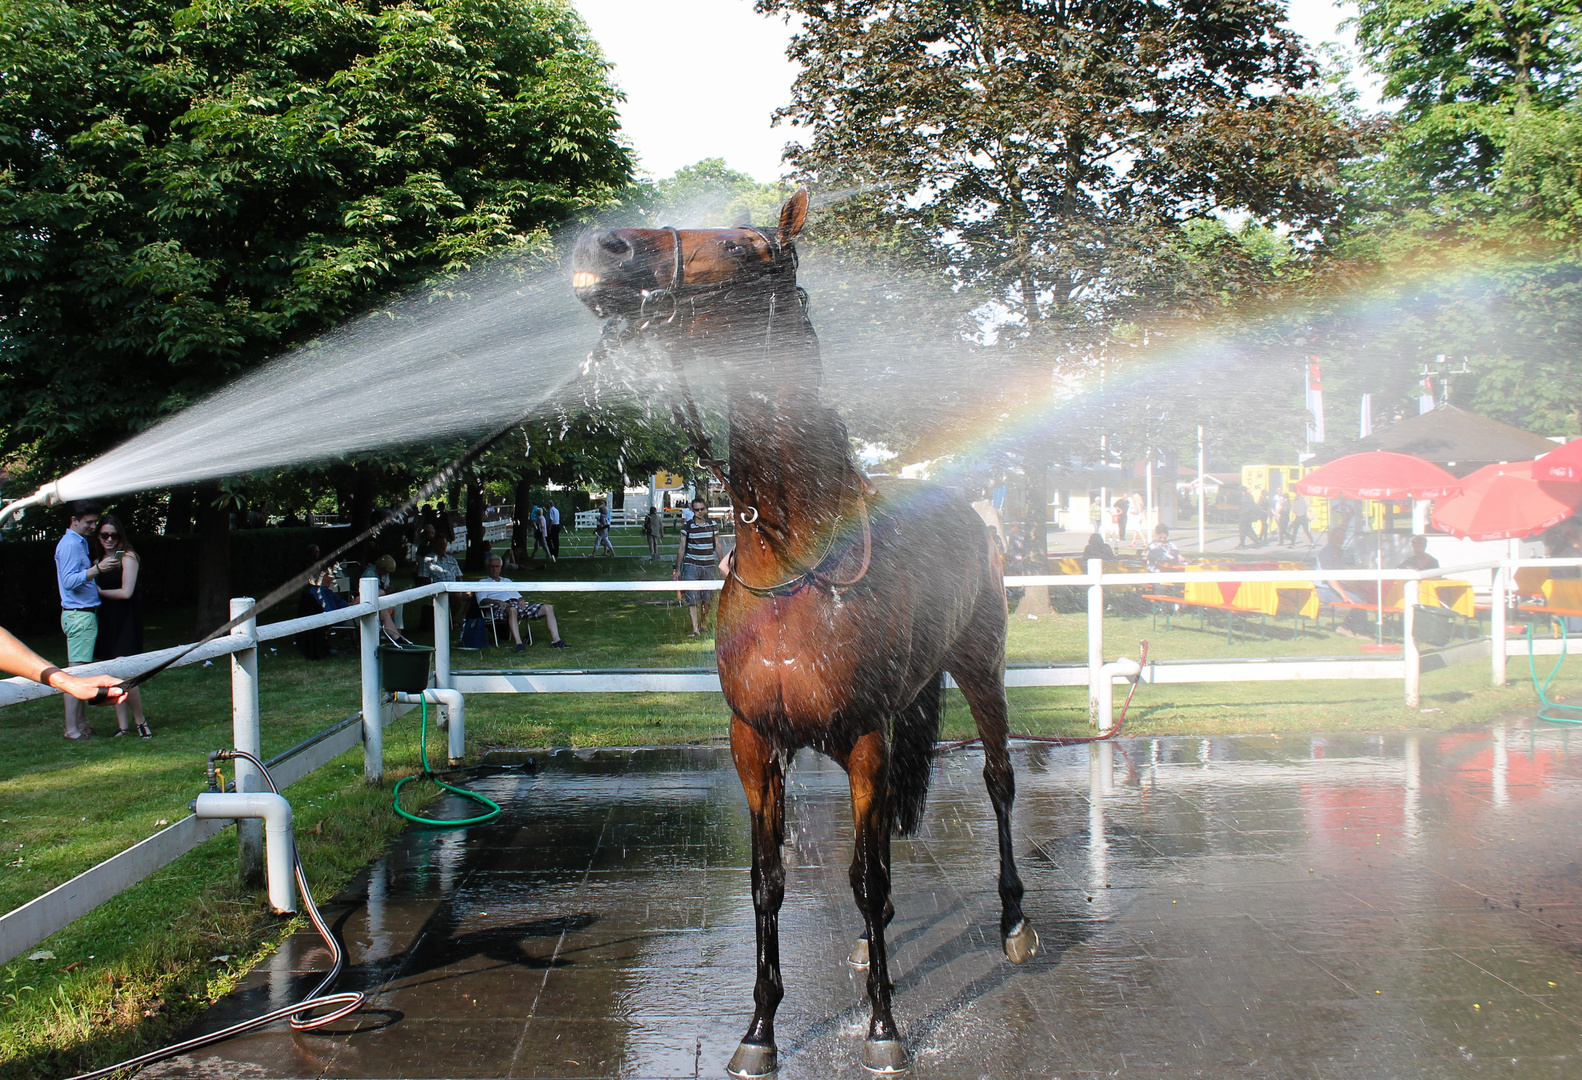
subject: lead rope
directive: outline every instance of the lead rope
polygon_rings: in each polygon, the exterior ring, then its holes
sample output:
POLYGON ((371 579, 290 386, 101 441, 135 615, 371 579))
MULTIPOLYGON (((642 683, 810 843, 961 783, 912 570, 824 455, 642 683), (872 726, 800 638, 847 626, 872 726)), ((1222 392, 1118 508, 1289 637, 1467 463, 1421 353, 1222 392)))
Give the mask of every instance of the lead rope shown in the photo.
MULTIPOLYGON (((1126 722, 1128 709, 1136 690, 1142 679, 1141 671, 1131 682, 1131 687, 1123 704, 1120 716, 1112 730, 1096 736, 1045 736, 1011 733, 1006 738, 1020 741, 1059 746, 1067 746, 1100 743, 1113 740, 1121 734, 1126 722)), ((938 744, 934 750, 935 755, 940 755, 982 742, 981 736, 953 742, 938 744)), ((1149 646, 1147 640, 1140 640, 1139 668, 1146 666, 1149 646)))

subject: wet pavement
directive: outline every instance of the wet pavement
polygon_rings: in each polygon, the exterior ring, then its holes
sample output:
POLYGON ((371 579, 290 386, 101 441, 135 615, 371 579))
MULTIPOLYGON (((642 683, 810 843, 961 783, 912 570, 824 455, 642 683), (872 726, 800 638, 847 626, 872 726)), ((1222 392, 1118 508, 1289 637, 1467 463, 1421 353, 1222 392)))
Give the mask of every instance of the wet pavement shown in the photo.
MULTIPOLYGON (((1430 1078, 1582 1076, 1582 747, 1563 732, 1514 724, 1476 732, 1422 735, 1133 739, 1095 748, 1018 748, 1017 852, 1044 953, 1018 968, 998 950, 992 815, 974 751, 953 753, 939 766, 922 835, 894 844, 896 1014, 915 1056, 914 1077, 1430 1078)), ((463 832, 409 831, 328 909, 349 943, 348 985, 371 993, 370 1010, 326 1034, 267 1030, 146 1070, 146 1077, 720 1077, 750 1014, 753 940, 745 806, 726 750, 605 751, 541 757, 535 774, 501 773, 473 784, 506 808, 495 826, 463 832)), ((789 775, 788 893, 782 915, 785 998, 778 1019, 783 1080, 865 1076, 857 1063, 867 1015, 861 976, 843 961, 860 928, 846 880, 852 839, 843 774, 824 758, 804 752, 789 775)), ((312 986, 323 946, 299 934, 198 1023, 201 1031, 286 1003, 312 986)))

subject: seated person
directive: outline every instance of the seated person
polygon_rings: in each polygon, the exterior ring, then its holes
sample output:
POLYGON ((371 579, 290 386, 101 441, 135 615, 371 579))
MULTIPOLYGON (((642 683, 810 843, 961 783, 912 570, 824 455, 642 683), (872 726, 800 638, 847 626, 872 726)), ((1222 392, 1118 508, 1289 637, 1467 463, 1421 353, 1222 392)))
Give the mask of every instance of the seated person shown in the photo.
MULTIPOLYGON (((560 635, 553 606, 547 603, 526 602, 518 592, 510 590, 482 591, 475 594, 475 598, 480 607, 487 605, 498 607, 504 611, 511 636, 515 644, 515 651, 519 653, 526 651, 519 630, 519 620, 543 618, 546 622, 552 638, 550 645, 553 649, 569 647, 560 635)), ((511 581, 502 576, 503 559, 498 555, 491 555, 487 562, 488 581, 506 583, 511 581)))
MULTIPOLYGON (((1369 599, 1356 583, 1333 581, 1319 581, 1316 590, 1321 602, 1330 604, 1343 603, 1364 603, 1369 599)), ((1346 527, 1340 526, 1328 530, 1326 546, 1318 551, 1317 568, 1327 570, 1345 570, 1346 566, 1343 545, 1347 531, 1346 527)), ((1360 610, 1353 608, 1348 611, 1343 623, 1335 628, 1338 634, 1355 638, 1369 638, 1367 616, 1360 610)))
MULTIPOLYGON (((378 595, 383 596, 389 593, 391 577, 396 568, 396 561, 391 555, 386 554, 380 556, 364 570, 364 577, 374 577, 379 581, 378 595)), ((382 609, 379 614, 382 629, 392 643, 403 646, 412 644, 402 633, 395 620, 395 609, 382 609)))
POLYGON ((429 551, 419 562, 418 575, 432 583, 458 581, 461 576, 461 571, 454 557, 448 554, 448 542, 442 534, 437 534, 431 542, 429 551))
POLYGON ((1104 541, 1101 532, 1095 531, 1091 536, 1083 552, 1083 559, 1088 560, 1094 559, 1109 560, 1114 560, 1116 556, 1114 550, 1104 541))
POLYGON ((1439 568, 1439 561, 1426 553, 1427 539, 1425 535, 1418 534, 1412 537, 1411 542, 1412 553, 1402 560, 1398 565, 1397 569, 1427 570, 1439 568))
POLYGON ((1146 565, 1149 572, 1159 572, 1163 569, 1178 569, 1184 564, 1178 549, 1170 542, 1168 525, 1159 524, 1154 531, 1154 537, 1146 552, 1146 565))

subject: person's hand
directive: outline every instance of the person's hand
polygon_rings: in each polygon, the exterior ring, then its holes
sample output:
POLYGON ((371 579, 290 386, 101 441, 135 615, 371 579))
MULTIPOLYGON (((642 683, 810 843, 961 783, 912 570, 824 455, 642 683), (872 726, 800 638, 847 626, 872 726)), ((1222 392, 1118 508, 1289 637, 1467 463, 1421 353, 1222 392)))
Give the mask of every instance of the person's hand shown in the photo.
POLYGON ((120 564, 119 560, 107 556, 100 560, 96 565, 101 574, 117 568, 120 564))
POLYGON ((64 671, 58 670, 48 676, 48 685, 60 690, 64 693, 84 701, 90 701, 97 697, 101 689, 108 689, 107 700, 112 704, 119 704, 126 700, 127 694, 121 684, 122 680, 118 677, 110 675, 76 676, 64 671))
POLYGON ((680 580, 680 572, 679 567, 678 569, 674 569, 672 574, 673 580, 680 580))

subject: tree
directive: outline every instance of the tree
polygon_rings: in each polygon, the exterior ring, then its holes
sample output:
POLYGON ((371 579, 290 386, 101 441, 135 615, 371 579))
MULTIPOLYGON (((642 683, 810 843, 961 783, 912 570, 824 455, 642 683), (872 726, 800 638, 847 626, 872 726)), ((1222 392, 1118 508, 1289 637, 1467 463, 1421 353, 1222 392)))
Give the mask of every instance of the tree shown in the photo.
POLYGON ((569 7, 550 1, 441 0, 428 6, 235 0, 137 5, 0 0, 0 227, 6 240, 0 251, 0 419, 7 451, 29 442, 42 465, 72 462, 229 378, 236 370, 442 271, 455 271, 607 196, 630 175, 629 153, 616 142, 616 99, 596 50, 569 7))
POLYGON ((0 315, 0 453, 45 480, 214 388, 240 370, 398 292, 527 241, 538 229, 605 200, 630 178, 630 153, 617 142, 616 96, 598 52, 570 7, 555 0, 435 0, 427 4, 306 0, 161 0, 130 6, 99 0, 0 0, 0 315))
POLYGON ((1135 0, 858 0, 832 5, 812 0, 758 0, 758 10, 798 15, 803 20, 790 52, 804 66, 782 117, 811 128, 811 142, 787 155, 800 171, 826 189, 858 188, 853 211, 888 220, 946 267, 959 284, 976 287, 1029 330, 1046 322, 1067 341, 1100 339, 1114 322, 1168 304, 1179 224, 1229 208, 1306 232, 1325 229, 1341 217, 1336 165, 1358 151, 1360 136, 1318 97, 1302 95, 1318 74, 1274 0, 1212 0, 1174 4, 1135 0))

